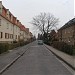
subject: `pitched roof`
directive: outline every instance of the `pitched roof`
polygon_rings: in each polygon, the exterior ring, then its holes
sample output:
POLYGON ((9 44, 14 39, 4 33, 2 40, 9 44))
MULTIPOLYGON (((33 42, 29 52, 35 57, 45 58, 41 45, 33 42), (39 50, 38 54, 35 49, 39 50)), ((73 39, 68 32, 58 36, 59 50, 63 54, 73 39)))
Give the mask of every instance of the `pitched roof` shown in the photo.
POLYGON ((20 25, 20 29, 24 31, 25 31, 25 26, 24 25, 20 25))
POLYGON ((62 30, 71 26, 75 25, 75 18, 74 18, 69 21, 63 26, 58 30, 62 30))

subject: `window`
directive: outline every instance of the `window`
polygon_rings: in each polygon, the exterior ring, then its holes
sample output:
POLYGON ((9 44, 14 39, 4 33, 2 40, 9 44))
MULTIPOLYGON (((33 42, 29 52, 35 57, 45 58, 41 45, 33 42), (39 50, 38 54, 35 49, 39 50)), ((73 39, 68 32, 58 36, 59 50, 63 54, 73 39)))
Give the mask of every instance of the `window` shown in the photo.
POLYGON ((9 18, 9 14, 7 12, 7 18, 9 18))
POLYGON ((13 39, 13 34, 11 34, 11 38, 13 39))
POLYGON ((16 38, 17 40, 17 36, 16 34, 16 38))
POLYGON ((1 12, 1 8, 0 6, 0 10, 1 12))
POLYGON ((0 27, 1 25, 1 18, 0 20, 0 27))
POLYGON ((7 33, 5 33, 5 38, 8 39, 9 38, 9 34, 7 33))
POLYGON ((9 35, 10 37, 11 40, 11 34, 9 35))
POLYGON ((9 23, 7 23, 7 29, 9 29, 9 23))
POLYGON ((7 33, 5 33, 5 38, 7 38, 7 33))
POLYGON ((13 19, 12 15, 10 17, 12 22, 12 17, 13 19))
POLYGON ((10 34, 10 39, 13 39, 13 34, 10 34))
POLYGON ((10 35, 11 34, 8 34, 8 40, 10 35))
POLYGON ((3 36, 3 32, 0 32, 0 38, 4 37, 3 36))

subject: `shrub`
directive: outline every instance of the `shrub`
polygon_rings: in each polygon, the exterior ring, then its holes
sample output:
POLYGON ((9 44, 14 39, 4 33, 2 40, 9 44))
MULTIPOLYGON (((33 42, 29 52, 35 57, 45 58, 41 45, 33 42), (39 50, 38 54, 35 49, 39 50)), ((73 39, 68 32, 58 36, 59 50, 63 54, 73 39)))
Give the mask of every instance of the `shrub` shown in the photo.
POLYGON ((61 51, 71 55, 73 55, 73 46, 67 44, 63 42, 61 42, 55 41, 55 43, 54 41, 52 45, 55 49, 56 48, 61 51))
POLYGON ((20 41, 20 46, 23 46, 31 42, 27 41, 20 41))
POLYGON ((20 43, 11 43, 13 44, 9 44, 9 49, 12 49, 20 46, 20 43))
POLYGON ((14 43, 10 44, 6 43, 0 43, 0 54, 9 50, 20 46, 20 43, 14 43))
POLYGON ((75 44, 73 47, 73 54, 75 57, 75 44))
POLYGON ((17 41, 13 41, 13 43, 17 43, 17 41))
POLYGON ((0 43, 0 54, 4 52, 8 51, 9 47, 9 44, 7 43, 0 43))
POLYGON ((23 46, 24 44, 24 42, 20 42, 20 46, 23 46))
POLYGON ((20 46, 23 46, 29 43, 28 41, 24 42, 25 41, 21 41, 19 42, 15 42, 11 44, 5 43, 0 43, 0 54, 9 50, 20 46))

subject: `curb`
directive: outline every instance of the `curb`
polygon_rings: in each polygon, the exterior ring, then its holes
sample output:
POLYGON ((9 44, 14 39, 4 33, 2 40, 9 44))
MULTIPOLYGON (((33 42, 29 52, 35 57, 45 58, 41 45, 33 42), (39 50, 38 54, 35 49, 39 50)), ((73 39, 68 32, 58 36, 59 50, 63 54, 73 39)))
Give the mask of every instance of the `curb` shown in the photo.
POLYGON ((74 67, 62 58, 52 51, 45 45, 46 48, 50 51, 58 58, 64 62, 74 70, 75 70, 75 67, 74 67))
POLYGON ((22 53, 22 54, 17 57, 7 65, 0 71, 0 75, 5 71, 12 65, 22 56, 24 55, 24 54, 27 50, 26 51, 22 53))

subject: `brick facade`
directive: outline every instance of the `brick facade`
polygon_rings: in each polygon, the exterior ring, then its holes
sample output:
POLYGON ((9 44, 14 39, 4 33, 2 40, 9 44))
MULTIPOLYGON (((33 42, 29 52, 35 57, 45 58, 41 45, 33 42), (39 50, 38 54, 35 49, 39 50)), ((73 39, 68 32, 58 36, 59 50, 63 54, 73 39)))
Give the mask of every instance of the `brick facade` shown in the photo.
POLYGON ((75 18, 73 19, 68 22, 62 27, 58 30, 59 41, 63 41, 67 43, 67 44, 74 45, 75 43, 75 20, 74 22, 75 18))

